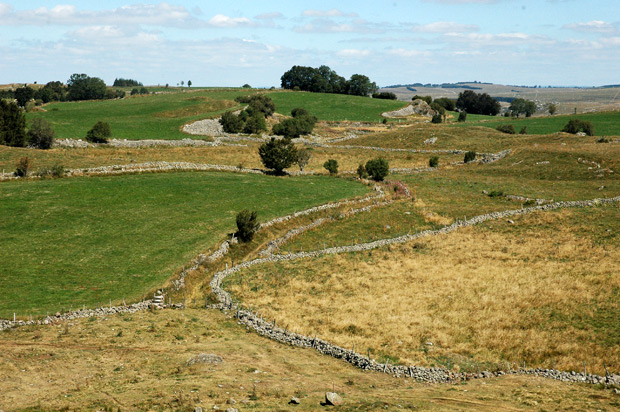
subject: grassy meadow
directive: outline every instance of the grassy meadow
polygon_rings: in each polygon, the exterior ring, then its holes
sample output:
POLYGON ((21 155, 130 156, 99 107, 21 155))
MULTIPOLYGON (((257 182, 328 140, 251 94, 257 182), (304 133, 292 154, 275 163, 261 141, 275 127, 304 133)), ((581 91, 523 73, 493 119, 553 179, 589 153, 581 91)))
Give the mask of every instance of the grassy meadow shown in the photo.
POLYGON ((0 215, 4 216, 1 223, 0 271, 5 299, 0 304, 0 316, 6 318, 17 312, 19 316, 38 315, 73 308, 117 302, 124 298, 131 301, 158 287, 180 267, 202 251, 207 249, 234 230, 236 213, 245 208, 258 211, 261 221, 329 201, 365 194, 366 187, 351 181, 321 177, 277 178, 267 176, 226 173, 164 173, 108 177, 72 178, 50 180, 5 182, 0 185, 0 215))

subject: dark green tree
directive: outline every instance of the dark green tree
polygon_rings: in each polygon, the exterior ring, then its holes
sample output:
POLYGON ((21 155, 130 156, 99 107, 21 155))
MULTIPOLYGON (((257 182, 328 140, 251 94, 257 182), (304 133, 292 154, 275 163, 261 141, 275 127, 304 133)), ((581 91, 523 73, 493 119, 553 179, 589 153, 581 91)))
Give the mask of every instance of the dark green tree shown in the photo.
POLYGON ((236 115, 232 112, 225 112, 219 121, 223 128, 226 133, 240 133, 243 129, 244 125, 244 121, 239 117, 241 116, 236 115))
POLYGON ((26 107, 26 103, 33 99, 35 96, 35 90, 28 86, 24 86, 16 89, 14 93, 17 104, 21 107, 26 107))
POLYGON ((352 95, 363 96, 367 96, 375 93, 378 88, 375 83, 370 81, 370 80, 367 76, 359 74, 353 74, 347 83, 347 94, 352 95))
POLYGON ((371 178, 376 181, 383 181, 385 177, 389 174, 389 166, 388 161, 383 158, 377 158, 368 161, 365 166, 366 171, 371 178))
POLYGON ((33 119, 29 129, 28 128, 27 135, 28 145, 40 149, 50 149, 52 146, 55 134, 49 122, 44 119, 38 118, 33 119))
POLYGON ((523 114, 527 117, 531 117, 536 111, 536 103, 532 101, 526 100, 522 98, 517 98, 510 103, 509 109, 513 116, 518 117, 523 114))
POLYGON ((591 122, 583 121, 579 119, 574 118, 569 120, 569 121, 564 127, 561 131, 567 133, 576 134, 582 132, 589 136, 594 136, 594 128, 591 122))
POLYGON ((435 103, 439 105, 448 111, 455 111, 456 109, 456 104, 455 100, 445 97, 442 98, 434 99, 433 103, 435 103))
POLYGON ((259 230, 260 226, 257 220, 257 212, 244 209, 237 214, 236 217, 237 232, 235 233, 238 238, 243 242, 250 242, 253 238, 255 233, 259 230))
POLYGON ((262 144, 259 148, 259 155, 264 166, 269 169, 273 170, 276 174, 281 175, 284 169, 289 167, 297 161, 298 157, 297 150, 291 140, 286 138, 280 139, 271 138, 271 140, 262 144))
POLYGON ((111 129, 109 123, 105 122, 98 121, 86 134, 86 141, 93 143, 107 143, 108 139, 111 135, 111 129))
POLYGON ((7 101, 0 99, 0 145, 22 147, 25 145, 26 137, 26 122, 25 115, 22 109, 18 107, 16 103, 7 101))
POLYGON ((266 124, 265 118, 261 112, 256 112, 248 117, 243 128, 243 133, 252 134, 256 134, 267 129, 266 124))
POLYGON ((486 93, 479 94, 467 89, 466 91, 460 93, 456 103, 456 108, 462 111, 473 114, 478 114, 494 116, 498 114, 501 107, 499 102, 486 93))
POLYGON ((467 112, 463 111, 461 111, 460 113, 459 111, 458 122, 465 122, 467 117, 467 112))
POLYGON ((476 158, 476 152, 474 151, 469 151, 465 153, 464 159, 464 163, 469 163, 475 160, 476 158))
POLYGON ((439 163, 439 157, 437 156, 432 156, 429 160, 429 167, 433 168, 437 168, 439 163))
POLYGON ((391 92, 378 92, 372 94, 372 98, 381 99, 393 100, 397 100, 397 95, 391 92))
POLYGON ((68 88, 67 99, 72 101, 101 99, 105 98, 106 88, 105 82, 99 78, 94 77, 90 77, 85 74, 73 74, 67 82, 68 88))
POLYGON ((330 175, 336 175, 338 172, 338 164, 337 160, 333 159, 328 159, 323 165, 324 168, 328 171, 330 175))

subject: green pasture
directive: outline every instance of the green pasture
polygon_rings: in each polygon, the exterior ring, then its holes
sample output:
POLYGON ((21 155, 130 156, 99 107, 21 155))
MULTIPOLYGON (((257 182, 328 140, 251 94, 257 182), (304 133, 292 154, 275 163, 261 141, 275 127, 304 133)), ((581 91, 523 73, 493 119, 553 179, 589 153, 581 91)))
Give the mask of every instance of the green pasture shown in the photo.
POLYGON ((300 107, 306 109, 320 120, 331 121, 341 121, 378 122, 382 120, 381 113, 400 109, 409 103, 405 102, 381 99, 374 99, 366 97, 335 94, 282 91, 269 93, 269 95, 275 103, 277 112, 286 115, 290 115, 292 109, 300 107))
POLYGON ((15 312, 22 317, 97 305, 136 300, 160 285, 183 265, 233 231, 236 212, 245 208, 258 211, 260 221, 342 198, 363 195, 367 190, 366 186, 348 180, 323 177, 279 178, 261 175, 207 172, 182 172, 104 177, 91 177, 44 180, 13 181, 0 184, 0 240, 0 275, 3 297, 0 303, 0 317, 9 318, 15 312))
POLYGON ((620 111, 606 112, 587 113, 569 116, 565 115, 537 117, 523 118, 509 118, 493 116, 482 116, 468 115, 466 122, 458 125, 461 126, 467 126, 476 125, 488 127, 495 129, 498 125, 505 124, 512 124, 518 134, 523 127, 527 127, 527 133, 539 135, 544 134, 552 134, 561 131, 571 118, 575 118, 593 123, 594 129, 595 136, 620 136, 620 111))
POLYGON ((111 126, 113 138, 134 140, 145 139, 182 139, 190 136, 181 132, 181 128, 185 123, 211 117, 215 117, 228 110, 241 107, 233 98, 248 92, 240 89, 217 89, 194 91, 190 89, 185 91, 173 91, 141 96, 135 96, 117 100, 107 100, 52 103, 44 106, 45 112, 32 112, 27 114, 28 121, 38 117, 43 118, 51 123, 57 138, 84 138, 88 130, 98 121, 108 122, 111 126))

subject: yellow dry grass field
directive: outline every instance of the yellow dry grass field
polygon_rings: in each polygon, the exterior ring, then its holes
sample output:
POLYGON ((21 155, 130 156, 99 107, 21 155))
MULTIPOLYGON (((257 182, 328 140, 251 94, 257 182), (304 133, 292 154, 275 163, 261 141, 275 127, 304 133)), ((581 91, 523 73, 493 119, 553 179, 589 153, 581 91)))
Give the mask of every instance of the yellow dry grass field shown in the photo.
MULTIPOLYGON (((282 325, 290 324, 299 332, 324 339, 349 348, 355 345, 361 353, 371 348, 377 359, 387 356, 403 364, 440 365, 456 369, 475 370, 478 366, 507 369, 507 362, 534 367, 554 367, 565 370, 582 370, 585 361, 589 371, 604 374, 603 364, 615 371, 620 369, 620 333, 617 322, 620 310, 620 250, 616 226, 591 225, 587 215, 593 211, 583 210, 541 213, 516 219, 514 225, 500 221, 381 250, 255 267, 234 276, 225 286, 241 301, 282 325), (616 237, 609 242, 601 241, 607 235, 616 237)), ((598 219, 614 222, 620 217, 620 207, 598 208, 598 219)))
POLYGON ((338 360, 320 355, 313 351, 296 349, 267 340, 245 330, 217 311, 190 309, 84 319, 42 327, 26 327, 0 333, 0 408, 6 412, 23 411, 103 411, 192 411, 199 406, 206 410, 222 410, 233 407, 241 411, 323 411, 324 392, 335 390, 345 399, 341 411, 393 410, 428 411, 519 411, 612 410, 620 405, 619 397, 609 390, 590 385, 568 384, 537 378, 516 376, 470 382, 456 385, 424 385, 405 379, 396 379, 380 373, 366 373, 338 360), (205 363, 189 365, 187 361, 205 353, 205 363), (287 404, 292 396, 298 397, 302 404, 295 406, 287 404))

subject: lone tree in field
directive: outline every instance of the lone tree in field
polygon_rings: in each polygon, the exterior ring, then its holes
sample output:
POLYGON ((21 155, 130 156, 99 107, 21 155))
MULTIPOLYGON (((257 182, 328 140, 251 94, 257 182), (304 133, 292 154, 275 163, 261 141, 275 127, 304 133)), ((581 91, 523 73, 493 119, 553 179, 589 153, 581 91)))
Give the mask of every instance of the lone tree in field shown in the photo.
POLYGON ((383 158, 378 158, 376 159, 370 160, 366 163, 365 167, 366 171, 371 178, 376 181, 383 181, 385 177, 389 174, 389 166, 388 161, 383 158))
POLYGON ((262 144, 259 148, 259 155, 264 166, 269 169, 273 170, 275 174, 279 175, 283 174, 283 170, 294 164, 298 158, 297 150, 291 140, 286 138, 277 140, 275 138, 271 138, 271 140, 262 144))
POLYGON ((333 159, 329 159, 323 164, 324 168, 328 171, 330 175, 336 175, 338 172, 338 164, 337 160, 333 159))
POLYGON ((109 123, 99 121, 87 132, 86 137, 86 141, 93 143, 107 143, 107 138, 111 136, 111 129, 109 123))
POLYGON ((44 119, 38 118, 34 118, 32 123, 27 133, 28 145, 40 149, 50 149, 52 146, 55 134, 49 122, 44 119))
POLYGON ((257 232, 260 227, 260 225, 257 220, 257 212, 244 209, 236 215, 236 221, 237 229, 236 236, 243 242, 250 242, 253 238, 254 234, 257 232))
POLYGON ((14 102, 8 102, 0 98, 0 145, 23 147, 26 140, 26 133, 25 129, 26 125, 26 121, 24 113, 14 102))

